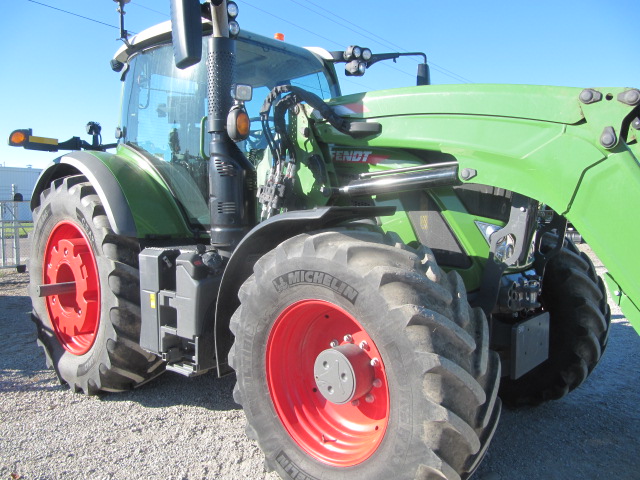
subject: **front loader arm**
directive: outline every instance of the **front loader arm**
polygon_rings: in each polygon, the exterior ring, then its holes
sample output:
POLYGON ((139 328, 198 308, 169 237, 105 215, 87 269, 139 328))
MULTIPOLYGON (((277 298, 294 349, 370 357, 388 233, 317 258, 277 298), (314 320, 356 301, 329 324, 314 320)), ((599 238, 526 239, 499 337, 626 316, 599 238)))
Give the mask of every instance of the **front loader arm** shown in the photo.
POLYGON ((633 89, 589 89, 590 94, 578 88, 502 85, 462 85, 418 87, 377 92, 340 98, 333 102, 338 110, 352 118, 378 122, 383 127, 380 135, 363 139, 354 139, 339 133, 326 124, 317 125, 318 136, 322 142, 368 148, 373 147, 433 151, 447 154, 459 164, 458 173, 462 181, 504 188, 538 200, 564 215, 574 224, 606 266, 626 315, 640 333, 640 283, 634 279, 640 269, 640 256, 633 253, 640 237, 640 226, 632 217, 640 203, 640 173, 637 118, 640 114, 640 92, 633 89))

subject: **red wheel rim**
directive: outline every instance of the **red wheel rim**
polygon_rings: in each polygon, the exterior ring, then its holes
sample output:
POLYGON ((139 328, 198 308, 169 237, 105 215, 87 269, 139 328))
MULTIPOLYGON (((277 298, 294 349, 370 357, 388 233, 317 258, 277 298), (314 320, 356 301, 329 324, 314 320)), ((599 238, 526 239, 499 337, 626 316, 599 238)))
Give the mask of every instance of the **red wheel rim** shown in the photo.
POLYGON ((356 465, 370 457, 380 445, 385 433, 389 416, 389 398, 386 374, 380 354, 374 343, 362 326, 351 315, 341 308, 328 302, 319 300, 306 300, 290 305, 279 315, 269 335, 266 352, 267 383, 275 409, 283 425, 289 434, 300 447, 316 459, 332 466, 345 467, 356 465), (314 361, 321 352, 339 344, 344 345, 349 339, 348 334, 352 337, 350 342, 360 346, 365 341, 364 350, 373 362, 375 382, 370 391, 371 397, 340 405, 330 402, 318 391, 314 376, 314 361))
POLYGON ((93 344, 99 327, 100 307, 100 286, 96 261, 86 235, 73 223, 64 221, 57 224, 53 229, 46 244, 43 267, 43 285, 71 282, 75 282, 75 290, 68 293, 47 296, 45 301, 55 334, 64 349, 75 355, 82 355, 88 352, 93 344))

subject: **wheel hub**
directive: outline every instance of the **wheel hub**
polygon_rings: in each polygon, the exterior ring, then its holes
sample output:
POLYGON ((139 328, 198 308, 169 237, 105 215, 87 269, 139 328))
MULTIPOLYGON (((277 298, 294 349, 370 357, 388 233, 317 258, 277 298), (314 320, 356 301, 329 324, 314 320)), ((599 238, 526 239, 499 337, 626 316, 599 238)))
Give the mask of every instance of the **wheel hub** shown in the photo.
POLYGON ((356 345, 346 344, 337 347, 324 350, 317 357, 314 364, 314 376, 318 390, 327 401, 340 405, 356 400, 368 393, 372 389, 374 378, 374 370, 366 353, 356 345))

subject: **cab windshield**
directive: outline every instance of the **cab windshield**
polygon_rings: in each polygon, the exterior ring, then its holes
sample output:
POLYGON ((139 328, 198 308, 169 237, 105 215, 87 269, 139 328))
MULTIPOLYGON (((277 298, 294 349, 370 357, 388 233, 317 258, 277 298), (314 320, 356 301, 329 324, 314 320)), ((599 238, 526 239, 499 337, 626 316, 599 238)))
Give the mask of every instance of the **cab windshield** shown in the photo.
MULTIPOLYGON (((207 99, 207 69, 205 60, 185 70, 175 68, 172 45, 161 45, 136 54, 129 59, 129 67, 126 74, 122 118, 123 142, 141 152, 164 178, 192 227, 196 229, 208 229, 210 220, 208 206, 208 156, 209 140, 206 131, 207 99)), ((338 87, 321 61, 306 50, 252 34, 243 34, 236 43, 236 83, 251 85, 254 89, 252 101, 246 103, 247 111, 252 120, 252 133, 247 140, 238 144, 252 162, 261 159, 266 147, 258 117, 263 101, 271 89, 277 85, 290 84, 306 89, 325 99, 339 95, 338 87)), ((203 60, 207 55, 206 36, 203 40, 203 60)))

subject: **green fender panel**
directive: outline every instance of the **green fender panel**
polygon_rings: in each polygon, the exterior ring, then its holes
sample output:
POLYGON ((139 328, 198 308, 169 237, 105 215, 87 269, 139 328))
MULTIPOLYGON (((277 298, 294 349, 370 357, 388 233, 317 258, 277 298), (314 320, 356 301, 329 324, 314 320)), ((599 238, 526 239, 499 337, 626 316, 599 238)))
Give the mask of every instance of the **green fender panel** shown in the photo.
POLYGON ((44 170, 37 182, 32 199, 32 209, 38 205, 40 192, 49 186, 51 181, 66 175, 80 173, 86 176, 96 190, 105 208, 106 213, 115 232, 120 235, 141 238, 153 236, 188 238, 193 236, 166 184, 153 168, 133 151, 125 147, 119 147, 117 154, 102 152, 73 152, 58 158, 44 170))

